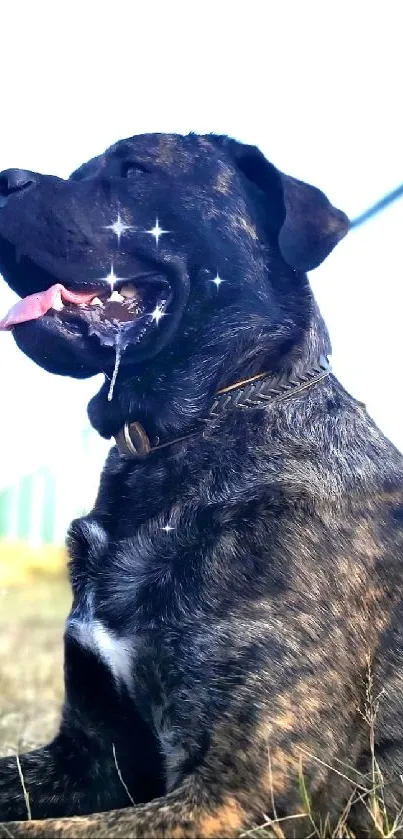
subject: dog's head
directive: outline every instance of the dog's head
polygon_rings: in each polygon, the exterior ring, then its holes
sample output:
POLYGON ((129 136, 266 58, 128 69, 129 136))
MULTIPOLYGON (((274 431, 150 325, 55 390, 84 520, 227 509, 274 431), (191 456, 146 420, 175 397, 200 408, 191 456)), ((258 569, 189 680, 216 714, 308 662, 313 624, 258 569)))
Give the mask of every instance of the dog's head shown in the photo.
POLYGON ((304 272, 319 265, 348 230, 348 220, 319 190, 280 173, 257 149, 220 136, 141 135, 120 142, 73 173, 69 180, 20 170, 8 170, 0 174, 0 270, 9 285, 22 299, 0 325, 12 330, 19 348, 49 372, 84 378, 103 371, 110 380, 117 354, 121 357, 119 379, 162 384, 165 375, 185 377, 190 374, 189 360, 212 388, 235 368, 239 360, 264 350, 267 364, 283 347, 291 347, 309 327, 311 301, 304 272))

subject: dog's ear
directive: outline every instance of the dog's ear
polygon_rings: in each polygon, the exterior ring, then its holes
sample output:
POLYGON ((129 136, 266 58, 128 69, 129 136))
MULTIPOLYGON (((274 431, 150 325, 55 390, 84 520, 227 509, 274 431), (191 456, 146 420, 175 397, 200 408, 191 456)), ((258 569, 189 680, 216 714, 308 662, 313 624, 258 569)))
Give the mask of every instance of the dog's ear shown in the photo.
POLYGON ((256 147, 241 144, 229 139, 217 138, 221 145, 225 145, 235 164, 246 179, 264 195, 265 204, 271 217, 270 224, 276 230, 280 252, 283 258, 292 268, 302 271, 308 271, 317 267, 327 256, 348 231, 350 223, 346 215, 331 204, 323 192, 310 185, 282 173, 273 166, 256 147))

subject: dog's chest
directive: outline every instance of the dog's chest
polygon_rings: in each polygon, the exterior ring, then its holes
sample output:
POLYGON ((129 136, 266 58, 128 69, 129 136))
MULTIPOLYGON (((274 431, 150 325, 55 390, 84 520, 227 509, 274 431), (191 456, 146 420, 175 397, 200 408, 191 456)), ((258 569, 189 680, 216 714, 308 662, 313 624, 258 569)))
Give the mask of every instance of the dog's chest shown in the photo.
POLYGON ((66 629, 67 635, 74 639, 79 645, 93 654, 107 667, 113 677, 118 688, 124 686, 132 693, 133 673, 136 658, 135 651, 136 646, 133 638, 112 630, 95 614, 91 596, 87 596, 83 602, 76 605, 68 619, 66 629))
POLYGON ((115 630, 111 630, 96 614, 91 598, 87 596, 81 604, 77 602, 67 621, 66 631, 68 636, 102 662, 113 678, 117 691, 127 691, 132 701, 136 704, 145 720, 150 724, 159 742, 164 759, 166 783, 168 790, 172 789, 180 776, 187 753, 170 718, 167 683, 162 672, 164 668, 158 665, 159 658, 158 651, 144 639, 140 640, 136 633, 128 634, 118 634, 115 630))
POLYGON ((191 540, 192 548, 190 563, 188 544, 185 558, 181 557, 177 534, 181 524, 176 520, 176 527, 167 524, 168 516, 162 517, 133 532, 130 538, 109 530, 93 515, 74 522, 69 534, 70 574, 74 597, 74 605, 67 622, 67 635, 102 662, 112 676, 118 688, 125 687, 136 701, 140 701, 141 684, 148 696, 156 696, 166 687, 162 684, 170 679, 169 673, 161 674, 161 668, 152 665, 166 660, 171 629, 174 634, 181 636, 184 626, 194 621, 197 603, 202 602, 200 569, 204 566, 197 554, 202 552, 202 545, 194 546, 187 527, 187 541, 191 540), (188 592, 185 601, 183 595, 184 589, 188 592))

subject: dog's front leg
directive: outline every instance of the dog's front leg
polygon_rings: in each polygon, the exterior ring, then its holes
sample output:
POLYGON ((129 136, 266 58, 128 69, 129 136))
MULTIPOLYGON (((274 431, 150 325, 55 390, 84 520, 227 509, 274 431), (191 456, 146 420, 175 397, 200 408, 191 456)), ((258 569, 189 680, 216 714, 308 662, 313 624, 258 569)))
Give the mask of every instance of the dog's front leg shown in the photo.
POLYGON ((137 802, 148 800, 162 791, 158 778, 152 778, 148 771, 147 764, 150 754, 146 744, 146 737, 141 733, 130 749, 130 761, 120 736, 96 734, 88 720, 87 729, 64 726, 53 741, 44 747, 28 753, 0 759, 0 821, 20 820, 55 817, 66 815, 83 815, 94 811, 129 806, 132 799, 137 802), (143 758, 143 771, 135 768, 143 758))
POLYGON ((153 735, 138 713, 133 702, 118 692, 109 672, 95 656, 79 647, 67 638, 65 662, 66 686, 66 699, 59 733, 51 743, 30 753, 0 759, 0 821, 52 818, 69 815, 83 815, 95 811, 126 807, 133 801, 140 803, 161 795, 164 789, 160 756, 153 735))
POLYGON ((70 731, 65 734, 60 734, 47 746, 25 754, 7 757, 0 760, 0 820, 7 821, 14 819, 23 820, 52 814, 57 815, 66 812, 84 814, 91 808, 97 799, 103 803, 108 798, 113 801, 116 785, 112 781, 111 764, 102 759, 101 743, 88 740, 83 733, 70 731), (97 777, 102 780, 97 791, 95 783, 97 777))

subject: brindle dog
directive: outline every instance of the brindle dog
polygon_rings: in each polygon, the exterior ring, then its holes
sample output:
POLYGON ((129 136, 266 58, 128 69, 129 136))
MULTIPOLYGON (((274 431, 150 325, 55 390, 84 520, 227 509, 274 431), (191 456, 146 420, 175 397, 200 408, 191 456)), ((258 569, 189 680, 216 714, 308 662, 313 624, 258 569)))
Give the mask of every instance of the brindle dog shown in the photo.
MULTIPOLYGON (((0 818, 11 836, 228 837, 262 822, 266 812, 283 818, 303 813, 300 778, 302 772, 314 815, 335 823, 355 784, 365 799, 372 753, 365 701, 369 665, 375 693, 386 688, 376 724, 376 746, 391 814, 401 805, 402 713, 403 458, 325 365, 331 344, 305 274, 322 262, 348 229, 348 220, 319 190, 278 172, 258 150, 221 136, 142 135, 118 143, 65 179, 12 169, 0 174, 0 268, 9 286, 23 298, 0 325, 11 330, 19 347, 47 371, 79 378, 103 372, 106 382, 88 406, 91 423, 104 438, 118 438, 107 459, 93 511, 72 523, 68 537, 73 604, 65 632, 65 699, 59 732, 50 744, 19 758, 33 818, 30 823, 15 757, 0 761, 0 818)), ((282 822, 285 835, 307 835, 313 827, 302 819, 282 822)))

